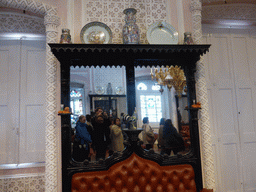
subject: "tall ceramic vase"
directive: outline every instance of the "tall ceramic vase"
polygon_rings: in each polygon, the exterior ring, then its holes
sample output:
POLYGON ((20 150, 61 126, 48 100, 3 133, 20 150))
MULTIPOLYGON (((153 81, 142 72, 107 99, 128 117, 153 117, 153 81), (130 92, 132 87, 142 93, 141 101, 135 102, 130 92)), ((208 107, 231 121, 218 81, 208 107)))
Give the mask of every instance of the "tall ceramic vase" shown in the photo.
POLYGON ((64 29, 66 28, 62 29, 62 35, 61 33, 60 43, 63 44, 71 44, 72 43, 71 40, 70 30, 68 29, 64 29))
POLYGON ((136 19, 135 15, 137 11, 133 8, 127 8, 129 9, 125 9, 123 12, 125 15, 125 24, 123 28, 123 44, 139 44, 140 41, 139 28, 136 23, 136 19))

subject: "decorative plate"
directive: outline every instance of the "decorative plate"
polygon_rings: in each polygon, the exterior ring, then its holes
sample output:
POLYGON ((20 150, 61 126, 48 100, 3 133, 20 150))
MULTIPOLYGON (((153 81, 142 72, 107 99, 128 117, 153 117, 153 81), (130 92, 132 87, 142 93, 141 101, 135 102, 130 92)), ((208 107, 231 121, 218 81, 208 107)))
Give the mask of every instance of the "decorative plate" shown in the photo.
POLYGON ((119 95, 123 94, 124 92, 124 91, 123 87, 116 87, 115 90, 116 94, 119 95))
POLYGON ((106 24, 99 22, 93 22, 86 24, 82 29, 80 34, 80 38, 82 43, 91 44, 108 44, 112 42, 112 33, 110 29, 106 24))
POLYGON ((95 89, 96 94, 101 94, 99 95, 104 94, 105 90, 104 91, 104 87, 100 86, 96 86, 95 89))
POLYGON ((147 31, 147 39, 150 44, 178 44, 178 33, 173 26, 165 22, 161 21, 160 22, 156 22, 149 26, 148 30, 147 31))

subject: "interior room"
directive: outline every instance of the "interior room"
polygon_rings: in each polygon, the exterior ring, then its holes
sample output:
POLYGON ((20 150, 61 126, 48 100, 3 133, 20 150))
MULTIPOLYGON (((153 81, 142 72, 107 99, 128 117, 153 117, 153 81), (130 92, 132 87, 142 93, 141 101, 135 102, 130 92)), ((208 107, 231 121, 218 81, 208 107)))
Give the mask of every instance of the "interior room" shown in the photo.
MULTIPOLYGON (((93 113, 99 106, 111 116, 122 118, 126 115, 136 118, 135 130, 143 126, 143 117, 149 116, 149 122, 155 133, 159 135, 159 124, 162 117, 172 120, 174 126, 183 137, 186 148, 181 152, 182 158, 193 152, 197 159, 195 165, 196 185, 200 188, 212 189, 218 192, 225 191, 256 192, 256 153, 255 119, 256 51, 256 0, 154 0, 150 1, 124 0, 117 1, 61 0, 52 1, 48 0, 13 1, 3 0, 0 4, 0 52, 1 56, 0 85, 1 89, 0 98, 1 145, 0 160, 0 191, 66 191, 63 181, 65 170, 65 145, 62 141, 67 141, 68 148, 72 146, 68 139, 64 137, 63 126, 66 121, 70 121, 70 130, 75 127, 79 116, 93 113), (167 61, 169 66, 178 64, 184 72, 184 84, 170 89, 157 78, 155 69, 165 68, 167 61), (134 8, 139 37, 137 44, 126 48, 123 29, 127 21, 125 12, 126 8, 134 8), (199 55, 195 68, 189 66, 194 60, 186 60, 177 54, 178 60, 165 55, 170 46, 179 47, 183 54, 184 44, 188 44, 185 52, 199 55), (108 42, 102 43, 98 39, 90 45, 90 39, 85 39, 85 31, 95 23, 106 31, 108 42), (149 31, 159 22, 160 30, 165 26, 173 33, 172 39, 176 42, 164 42, 165 35, 158 39, 151 37, 149 31), (192 122, 192 112, 188 108, 197 103, 201 104, 195 116, 197 120, 192 122), (70 108, 71 116, 67 118, 57 113, 67 106, 70 108), (129 47, 130 58, 122 55, 129 47), (67 60, 70 52, 74 52, 74 58, 67 60), (152 58, 162 51, 161 59, 152 58), (193 43, 186 40, 188 33, 192 38, 193 43), (63 39, 67 31, 69 39, 63 39), (84 55, 77 54, 83 49, 84 55), (129 67, 132 61, 135 67, 129 67), (207 48, 199 45, 210 45, 207 48), (109 58, 104 55, 109 52, 109 58)), ((153 147, 154 154, 161 154, 157 139, 153 147)), ((178 156, 171 153, 168 163, 178 156)))

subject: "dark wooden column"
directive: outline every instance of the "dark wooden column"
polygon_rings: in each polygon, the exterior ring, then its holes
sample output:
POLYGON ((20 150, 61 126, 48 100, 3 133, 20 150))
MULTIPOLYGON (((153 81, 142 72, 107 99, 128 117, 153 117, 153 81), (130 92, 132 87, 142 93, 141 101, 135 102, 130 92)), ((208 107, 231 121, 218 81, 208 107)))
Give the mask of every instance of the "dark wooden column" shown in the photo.
POLYGON ((62 63, 61 66, 61 104, 64 104, 65 107, 70 107, 70 67, 69 63, 62 63))
POLYGON ((128 115, 132 116, 136 106, 136 97, 135 80, 135 72, 133 60, 129 60, 126 66, 126 76, 127 94, 127 107, 128 115))
POLYGON ((196 99, 196 85, 195 80, 196 64, 196 60, 192 60, 190 61, 191 65, 186 67, 185 69, 185 73, 187 81, 187 88, 188 106, 189 122, 189 126, 191 138, 191 149, 193 152, 196 158, 196 164, 192 165, 194 167, 195 173, 196 182, 198 186, 199 189, 202 188, 202 176, 201 163, 200 146, 199 135, 198 114, 198 110, 200 109, 194 108, 190 106, 197 102, 196 99))
MULTIPOLYGON (((69 162, 71 158, 71 118, 70 114, 62 114, 61 117, 61 134, 62 154, 62 181, 63 179, 62 185, 63 191, 70 188, 70 182, 68 182, 68 174, 67 169, 69 165, 69 162)), ((61 104, 64 104, 64 107, 70 107, 70 67, 69 63, 63 63, 62 61, 61 68, 61 104)))

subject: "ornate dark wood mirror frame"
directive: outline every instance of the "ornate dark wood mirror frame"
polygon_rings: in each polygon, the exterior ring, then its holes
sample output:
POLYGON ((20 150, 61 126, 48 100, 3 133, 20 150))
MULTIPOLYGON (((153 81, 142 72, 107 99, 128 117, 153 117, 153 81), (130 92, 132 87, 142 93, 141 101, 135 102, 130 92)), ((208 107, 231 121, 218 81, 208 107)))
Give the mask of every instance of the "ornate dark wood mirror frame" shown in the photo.
MULTIPOLYGON (((147 66, 178 65, 184 70, 187 80, 187 90, 188 106, 191 106, 193 100, 196 100, 196 94, 194 74, 196 70, 196 63, 200 58, 200 56, 206 53, 211 45, 135 45, 113 44, 49 44, 52 52, 60 62, 61 66, 61 102, 65 107, 69 107, 70 103, 70 66, 126 66, 127 92, 127 102, 128 114, 132 115, 136 104, 135 87, 135 80, 134 67, 139 66, 147 66)), ((71 158, 71 126, 70 115, 61 115, 62 149, 62 177, 63 191, 70 191, 71 187, 71 178, 74 173, 96 170, 105 170, 115 163, 128 158, 133 152, 144 158, 152 160, 162 165, 187 164, 191 164, 195 170, 197 190, 202 190, 202 179, 200 153, 198 121, 198 109, 188 107, 191 142, 191 148, 190 152, 184 155, 172 156, 164 156, 157 154, 152 151, 148 151, 141 148, 138 138, 138 135, 141 130, 127 131, 130 141, 127 148, 121 153, 115 153, 110 157, 103 161, 95 162, 90 162, 86 161, 82 163, 76 163, 71 158)))

